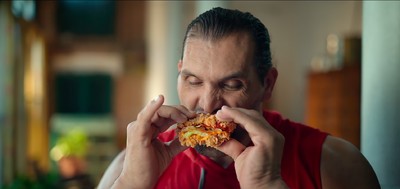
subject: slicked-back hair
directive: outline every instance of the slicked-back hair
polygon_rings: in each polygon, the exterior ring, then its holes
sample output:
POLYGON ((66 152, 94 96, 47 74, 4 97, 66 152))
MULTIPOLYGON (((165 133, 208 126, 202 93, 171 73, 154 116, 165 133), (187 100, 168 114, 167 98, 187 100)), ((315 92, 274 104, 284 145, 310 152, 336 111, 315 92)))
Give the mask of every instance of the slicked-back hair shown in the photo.
POLYGON ((183 43, 182 58, 183 59, 185 47, 187 39, 193 37, 207 40, 216 41, 232 34, 242 32, 249 33, 255 46, 254 57, 254 65, 261 83, 264 83, 264 78, 268 70, 272 67, 270 47, 270 37, 267 29, 261 21, 250 13, 237 10, 233 10, 217 7, 202 13, 189 24, 186 31, 183 43))

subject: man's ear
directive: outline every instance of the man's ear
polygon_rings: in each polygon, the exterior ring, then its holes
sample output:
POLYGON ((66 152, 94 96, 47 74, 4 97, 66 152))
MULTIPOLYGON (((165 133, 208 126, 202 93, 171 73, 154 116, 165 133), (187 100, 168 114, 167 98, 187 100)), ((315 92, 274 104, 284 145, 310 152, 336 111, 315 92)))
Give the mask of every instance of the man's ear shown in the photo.
POLYGON ((182 66, 183 64, 182 60, 179 60, 177 65, 178 71, 179 72, 181 72, 182 66))
POLYGON ((277 79, 278 73, 277 69, 275 67, 271 67, 266 75, 264 79, 264 88, 265 86, 264 93, 264 100, 267 101, 271 98, 275 83, 277 79))

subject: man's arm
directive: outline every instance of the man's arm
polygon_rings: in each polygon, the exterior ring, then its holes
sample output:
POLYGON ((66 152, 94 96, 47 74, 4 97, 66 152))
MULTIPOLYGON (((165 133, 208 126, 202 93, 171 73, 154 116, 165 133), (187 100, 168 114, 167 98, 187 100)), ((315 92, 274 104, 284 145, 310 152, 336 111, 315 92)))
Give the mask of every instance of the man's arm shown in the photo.
POLYGON ((345 189, 376 189, 380 187, 376 174, 367 160, 355 146, 350 143, 346 141, 329 135, 324 143, 321 161, 321 171, 322 187, 325 189, 334 189, 338 188, 345 189))
POLYGON ((141 111, 137 116, 137 120, 130 123, 127 127, 127 139, 126 150, 116 157, 104 175, 99 185, 99 188, 116 188, 120 189, 145 188, 152 188, 157 182, 158 178, 168 166, 174 156, 187 148, 180 145, 179 140, 175 139, 166 144, 156 138, 158 135, 177 123, 181 123, 185 121, 189 118, 194 117, 195 113, 182 106, 169 106, 163 105, 164 101, 164 97, 160 94, 157 98, 149 102, 141 111), (125 159, 130 160, 125 162, 125 159))
POLYGON ((122 172, 123 164, 125 156, 125 150, 124 150, 118 154, 114 159, 102 177, 102 178, 97 188, 98 189, 110 189, 121 173, 122 172))

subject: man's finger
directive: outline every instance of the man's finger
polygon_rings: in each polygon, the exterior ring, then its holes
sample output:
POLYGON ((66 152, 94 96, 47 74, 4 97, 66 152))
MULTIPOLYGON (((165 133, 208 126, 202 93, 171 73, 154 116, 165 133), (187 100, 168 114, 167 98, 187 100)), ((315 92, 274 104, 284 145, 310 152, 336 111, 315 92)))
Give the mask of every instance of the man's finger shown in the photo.
POLYGON ((178 122, 183 122, 187 120, 187 116, 182 112, 178 109, 174 107, 170 106, 164 106, 160 108, 153 117, 151 121, 157 125, 161 126, 163 125, 159 125, 161 119, 161 123, 166 124, 162 122, 171 120, 172 121, 175 123, 178 122))
POLYGON ((262 131, 264 127, 250 127, 247 125, 254 124, 254 118, 253 118, 247 113, 243 110, 238 108, 232 108, 225 106, 223 106, 217 113, 216 115, 218 119, 229 121, 233 121, 244 127, 244 129, 250 133, 250 132, 255 133, 260 132, 261 129, 262 131))
POLYGON ((179 105, 174 107, 178 109, 189 118, 192 118, 196 116, 196 112, 192 111, 188 109, 184 106, 183 105, 179 105))
POLYGON ((232 139, 222 144, 221 146, 217 147, 216 148, 222 152, 230 156, 234 160, 236 160, 239 155, 246 149, 246 146, 245 146, 241 143, 235 139, 232 139))
POLYGON ((136 134, 148 136, 146 135, 151 135, 151 129, 150 124, 151 126, 151 121, 152 117, 156 114, 157 110, 161 107, 164 101, 164 97, 161 95, 160 95, 148 103, 144 109, 138 114, 137 120, 135 125, 139 126, 136 131, 138 132, 140 132, 136 134))
POLYGON ((152 123, 156 126, 157 126, 160 132, 162 132, 166 130, 172 125, 176 123, 181 123, 186 121, 190 118, 195 117, 195 113, 188 110, 185 107, 181 106, 162 106, 156 113, 153 117, 152 119, 152 123))
POLYGON ((268 126, 268 124, 257 112, 249 110, 238 108, 230 108, 226 106, 223 106, 217 113, 218 120, 219 119, 225 120, 229 120, 233 121, 238 124, 246 130, 249 134, 249 135, 252 139, 253 143, 256 142, 254 139, 260 138, 256 136, 268 136, 273 137, 272 133, 276 132, 272 127, 268 126))

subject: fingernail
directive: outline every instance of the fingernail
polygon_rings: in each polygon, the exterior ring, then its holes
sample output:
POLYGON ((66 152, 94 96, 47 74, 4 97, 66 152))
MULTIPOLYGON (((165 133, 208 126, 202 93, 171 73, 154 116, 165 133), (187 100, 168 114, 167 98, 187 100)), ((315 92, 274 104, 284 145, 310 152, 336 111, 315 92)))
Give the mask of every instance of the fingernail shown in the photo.
POLYGON ((219 109, 216 113, 216 115, 217 119, 222 120, 224 119, 224 115, 222 111, 220 110, 219 109))
POLYGON ((207 113, 205 111, 201 110, 196 110, 195 112, 196 114, 207 113))
POLYGON ((159 94, 157 97, 153 98, 152 102, 155 102, 159 100, 160 96, 159 94))

